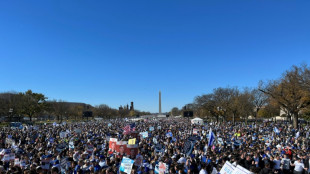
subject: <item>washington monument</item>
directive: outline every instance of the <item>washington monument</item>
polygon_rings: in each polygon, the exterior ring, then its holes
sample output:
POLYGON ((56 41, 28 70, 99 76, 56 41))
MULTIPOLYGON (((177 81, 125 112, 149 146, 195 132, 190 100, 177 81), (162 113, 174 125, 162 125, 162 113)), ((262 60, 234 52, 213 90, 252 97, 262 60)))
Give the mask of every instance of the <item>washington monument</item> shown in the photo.
POLYGON ((159 91, 159 115, 161 115, 161 91, 159 91))

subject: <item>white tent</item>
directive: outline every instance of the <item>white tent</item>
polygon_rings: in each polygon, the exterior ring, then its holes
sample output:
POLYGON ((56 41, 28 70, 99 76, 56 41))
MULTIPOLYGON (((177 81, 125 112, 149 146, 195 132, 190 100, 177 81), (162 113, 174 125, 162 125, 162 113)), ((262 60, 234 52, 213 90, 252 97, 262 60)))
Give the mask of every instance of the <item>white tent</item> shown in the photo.
POLYGON ((203 125, 203 123, 204 123, 202 119, 197 117, 197 118, 192 119, 191 122, 192 124, 203 125))

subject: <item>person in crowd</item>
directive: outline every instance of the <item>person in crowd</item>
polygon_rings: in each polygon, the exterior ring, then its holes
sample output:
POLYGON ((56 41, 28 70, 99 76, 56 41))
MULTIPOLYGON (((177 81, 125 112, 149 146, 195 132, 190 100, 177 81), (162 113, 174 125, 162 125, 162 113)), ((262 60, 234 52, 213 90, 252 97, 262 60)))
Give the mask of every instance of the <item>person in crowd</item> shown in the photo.
POLYGON ((299 129, 294 129, 286 124, 276 123, 255 123, 247 125, 243 123, 220 123, 214 122, 197 125, 191 123, 189 119, 179 118, 148 118, 137 121, 123 119, 109 119, 101 121, 82 122, 62 124, 53 124, 26 126, 20 129, 14 129, 0 128, 0 173, 32 173, 36 174, 43 173, 65 173, 69 174, 104 173, 112 174, 121 173, 122 160, 126 157, 134 161, 131 173, 154 173, 160 170, 165 170, 165 173, 179 174, 177 173, 209 174, 218 172, 228 163, 235 167, 240 166, 254 173, 276 173, 280 174, 297 173, 309 173, 309 137, 305 137, 310 130, 310 126, 303 126, 299 129), (130 139, 136 138, 136 143, 132 145, 123 145, 115 149, 116 142, 110 143, 110 137, 126 143, 130 139), (210 145, 210 129, 214 135, 214 140, 210 145), (148 130, 146 137, 139 134, 148 130), (277 132, 273 131, 275 127, 282 131, 277 132), (298 138, 295 133, 299 132, 298 138))

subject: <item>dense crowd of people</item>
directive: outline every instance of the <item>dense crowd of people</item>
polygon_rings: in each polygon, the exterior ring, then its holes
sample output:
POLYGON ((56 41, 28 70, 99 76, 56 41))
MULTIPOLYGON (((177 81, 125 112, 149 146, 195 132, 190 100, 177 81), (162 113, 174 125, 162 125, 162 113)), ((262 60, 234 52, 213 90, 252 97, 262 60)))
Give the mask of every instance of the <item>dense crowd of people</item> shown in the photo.
POLYGON ((91 173, 114 174, 123 173, 120 169, 123 157, 129 158, 135 161, 131 170, 131 174, 149 174, 158 173, 159 165, 164 164, 165 173, 176 174, 206 174, 219 173, 226 161, 235 166, 239 165, 253 173, 267 174, 271 173, 286 174, 290 173, 303 174, 309 173, 310 156, 309 141, 309 128, 306 124, 296 130, 288 124, 280 123, 239 123, 233 124, 229 123, 207 123, 193 124, 186 118, 154 118, 135 121, 127 119, 118 119, 75 123, 47 124, 32 126, 22 126, 17 129, 1 128, 0 149, 0 174, 7 173, 42 174, 56 174, 60 173, 73 174, 86 174, 91 173), (133 144, 124 146, 128 141, 134 139, 133 144), (215 140, 210 144, 210 138, 214 135, 215 140))

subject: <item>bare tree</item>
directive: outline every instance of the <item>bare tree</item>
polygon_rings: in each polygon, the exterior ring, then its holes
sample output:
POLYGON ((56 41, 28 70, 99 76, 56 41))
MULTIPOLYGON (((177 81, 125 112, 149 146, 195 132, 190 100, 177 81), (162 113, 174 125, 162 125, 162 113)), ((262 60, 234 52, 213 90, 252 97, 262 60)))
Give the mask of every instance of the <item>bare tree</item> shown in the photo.
POLYGON ((310 105, 310 91, 305 87, 307 86, 302 79, 305 75, 305 71, 301 68, 294 65, 292 68, 284 73, 281 79, 277 80, 270 81, 264 86, 262 85, 259 90, 263 92, 277 101, 281 108, 286 110, 292 115, 293 119, 293 124, 294 128, 298 128, 298 118, 300 111, 306 108, 310 105))

